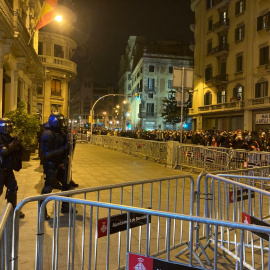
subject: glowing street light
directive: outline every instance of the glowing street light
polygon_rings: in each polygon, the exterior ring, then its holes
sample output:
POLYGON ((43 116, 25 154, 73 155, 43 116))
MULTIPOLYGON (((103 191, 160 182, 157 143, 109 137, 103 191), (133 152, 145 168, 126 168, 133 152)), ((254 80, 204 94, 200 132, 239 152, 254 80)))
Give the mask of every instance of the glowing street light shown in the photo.
POLYGON ((63 18, 62 15, 57 15, 55 18, 56 21, 61 22, 62 22, 63 18))

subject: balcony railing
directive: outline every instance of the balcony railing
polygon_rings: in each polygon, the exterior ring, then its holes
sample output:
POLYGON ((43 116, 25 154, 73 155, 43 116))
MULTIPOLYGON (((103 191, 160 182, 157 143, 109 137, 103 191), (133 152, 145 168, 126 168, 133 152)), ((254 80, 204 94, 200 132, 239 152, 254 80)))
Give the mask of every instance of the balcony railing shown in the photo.
POLYGON ((232 1, 230 0, 214 0, 213 3, 213 7, 214 5, 216 9, 220 7, 218 6, 226 5, 224 4, 228 4, 232 1))
POLYGON ((248 100, 248 104, 249 106, 260 105, 265 105, 269 106, 270 104, 270 97, 268 96, 264 97, 262 97, 251 99, 248 100))
POLYGON ((215 86, 226 85, 228 82, 228 74, 223 74, 225 75, 219 75, 212 77, 211 81, 213 86, 215 86))
POLYGON ((224 19, 226 20, 221 20, 217 22, 213 25, 213 30, 215 31, 220 30, 220 31, 224 30, 228 30, 228 29, 230 25, 230 20, 228 19, 224 19))
POLYGON ((224 45, 220 45, 213 48, 211 54, 217 57, 224 55, 227 55, 229 51, 229 44, 222 44, 224 45))
POLYGON ((201 112, 206 112, 225 111, 229 111, 238 109, 243 109, 244 105, 244 102, 242 101, 232 101, 234 102, 220 103, 212 105, 207 105, 199 107, 198 110, 201 112))
POLYGON ((69 60, 61 58, 51 56, 39 55, 39 58, 40 60, 46 67, 53 68, 63 69, 68 71, 73 74, 77 74, 77 70, 76 72, 77 65, 73 62, 69 60))
POLYGON ((141 118, 153 118, 157 116, 157 113, 146 112, 142 112, 138 114, 138 117, 141 118))
POLYGON ((156 87, 153 87, 145 86, 144 89, 146 92, 156 92, 156 87))

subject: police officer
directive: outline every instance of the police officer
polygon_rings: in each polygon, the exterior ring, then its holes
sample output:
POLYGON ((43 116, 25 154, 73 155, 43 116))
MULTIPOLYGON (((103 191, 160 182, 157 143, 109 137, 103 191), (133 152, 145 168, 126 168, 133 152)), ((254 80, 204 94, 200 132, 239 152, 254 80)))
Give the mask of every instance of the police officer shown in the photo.
MULTIPOLYGON (((65 176, 66 152, 68 149, 68 143, 66 134, 65 129, 65 121, 64 116, 60 113, 52 113, 49 117, 48 124, 41 138, 41 144, 42 150, 44 157, 44 162, 43 166, 45 175, 45 183, 43 188, 41 194, 47 194, 52 192, 53 188, 58 181, 61 181, 63 191, 69 190, 69 185, 65 176)), ((69 213, 69 204, 62 202, 61 213, 69 213)), ((46 220, 50 219, 46 209, 45 214, 45 218, 46 220)))
MULTIPOLYGON (((17 194, 18 188, 13 169, 17 171, 21 170, 21 153, 19 149, 20 148, 20 144, 17 138, 11 135, 13 128, 11 121, 7 118, 0 118, 0 197, 3 192, 3 188, 5 185, 7 189, 6 196, 7 202, 12 204, 14 210, 17 204, 17 194)), ((20 213, 19 218, 24 218, 25 216, 21 211, 20 213)))

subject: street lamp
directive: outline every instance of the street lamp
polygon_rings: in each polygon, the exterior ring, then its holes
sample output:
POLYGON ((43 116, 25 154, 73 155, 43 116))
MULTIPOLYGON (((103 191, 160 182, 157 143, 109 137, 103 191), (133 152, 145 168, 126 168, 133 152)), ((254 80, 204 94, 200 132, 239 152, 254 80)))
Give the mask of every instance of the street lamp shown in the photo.
POLYGON ((93 117, 93 113, 95 105, 102 99, 109 96, 122 96, 129 97, 133 95, 118 94, 108 94, 106 95, 105 95, 101 97, 97 100, 96 100, 91 109, 90 112, 91 120, 90 118, 91 122, 90 120, 91 124, 90 122, 91 126, 91 139, 92 137, 92 128, 93 124, 92 126, 93 117))

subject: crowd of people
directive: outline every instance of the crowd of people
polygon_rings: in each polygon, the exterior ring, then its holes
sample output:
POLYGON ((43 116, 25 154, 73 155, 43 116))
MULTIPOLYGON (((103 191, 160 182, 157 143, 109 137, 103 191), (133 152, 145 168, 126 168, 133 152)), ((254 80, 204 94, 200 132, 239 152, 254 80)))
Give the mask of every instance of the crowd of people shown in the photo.
MULTIPOLYGON (((182 143, 200 145, 207 146, 222 147, 236 149, 240 149, 262 151, 270 151, 270 130, 253 131, 244 131, 240 130, 234 131, 220 131, 216 129, 210 129, 212 130, 198 131, 183 131, 182 143)), ((180 131, 163 130, 154 130, 150 131, 144 130, 116 130, 116 131, 104 129, 94 129, 92 134, 101 135, 118 136, 132 138, 149 140, 162 141, 176 141, 180 142, 181 135, 180 131)))

